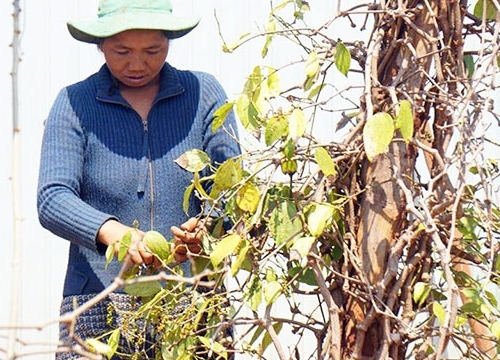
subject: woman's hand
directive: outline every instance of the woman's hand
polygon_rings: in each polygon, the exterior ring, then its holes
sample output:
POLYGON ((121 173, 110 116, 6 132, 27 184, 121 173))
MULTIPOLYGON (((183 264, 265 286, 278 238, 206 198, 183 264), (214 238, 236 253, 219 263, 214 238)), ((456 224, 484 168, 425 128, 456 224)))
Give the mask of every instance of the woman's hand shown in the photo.
POLYGON ((114 245, 114 251, 116 256, 118 255, 120 247, 120 242, 125 234, 130 231, 132 239, 128 250, 127 265, 148 265, 154 262, 154 256, 147 248, 143 241, 144 233, 139 230, 122 224, 115 220, 108 220, 100 228, 97 238, 98 241, 107 246, 114 245))
POLYGON ((183 262, 189 259, 189 254, 196 254, 200 253, 202 236, 206 229, 203 223, 198 218, 190 218, 179 227, 171 226, 171 231, 174 236, 174 257, 177 262, 183 262))

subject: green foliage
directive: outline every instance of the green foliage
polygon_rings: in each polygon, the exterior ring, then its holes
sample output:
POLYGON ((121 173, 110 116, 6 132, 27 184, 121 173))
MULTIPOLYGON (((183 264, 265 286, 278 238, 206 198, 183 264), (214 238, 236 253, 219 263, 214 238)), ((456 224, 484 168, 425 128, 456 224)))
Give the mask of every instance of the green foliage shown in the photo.
POLYGON ((474 8, 473 14, 478 18, 482 19, 484 17, 485 20, 490 21, 495 21, 498 13, 498 10, 495 4, 492 0, 478 0, 474 8))

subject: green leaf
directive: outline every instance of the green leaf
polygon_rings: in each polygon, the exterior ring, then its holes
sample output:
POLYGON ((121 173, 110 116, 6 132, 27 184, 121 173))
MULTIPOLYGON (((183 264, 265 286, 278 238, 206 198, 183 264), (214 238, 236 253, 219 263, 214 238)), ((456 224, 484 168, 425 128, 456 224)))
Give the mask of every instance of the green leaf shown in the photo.
POLYGON ((212 251, 210 255, 210 260, 213 265, 217 266, 228 256, 234 253, 235 249, 238 247, 242 240, 238 234, 230 234, 222 239, 215 247, 212 251))
POLYGON ((250 248, 248 241, 244 240, 242 240, 240 249, 237 254, 236 259, 232 262, 231 267, 231 272, 232 276, 235 276, 243 266, 244 263, 247 259, 247 254, 250 248))
POLYGON ((240 163, 232 159, 227 159, 224 163, 220 165, 216 172, 214 180, 215 185, 221 190, 225 190, 230 188, 238 183, 242 180, 243 176, 243 171, 240 165, 240 163))
POLYGON ((315 159, 324 175, 328 177, 330 175, 334 176, 337 174, 336 167, 335 163, 326 149, 322 147, 320 147, 316 149, 315 154, 315 159))
POLYGON ((473 56, 468 54, 469 55, 464 55, 464 57, 463 59, 465 67, 467 71, 467 74, 469 78, 473 76, 475 70, 475 66, 473 56))
POLYGON ((413 294, 413 300, 420 308, 425 301, 428 297, 431 291, 431 287, 428 283, 422 282, 417 282, 414 287, 413 294))
POLYGON ((299 282, 312 286, 318 286, 316 278, 313 271, 309 268, 304 268, 301 266, 297 266, 290 269, 288 273, 290 277, 294 277, 298 274, 299 274, 298 279, 299 282))
POLYGON ((305 116, 303 112, 300 108, 295 108, 290 115, 288 120, 289 124, 288 136, 293 139, 297 139, 301 137, 305 134, 306 130, 307 121, 305 116))
POLYGON ((279 246, 291 240, 302 233, 302 226, 300 221, 297 217, 297 210, 294 204, 289 201, 283 201, 272 211, 269 225, 269 229, 277 245, 279 246))
POLYGON ((472 300, 476 300, 480 298, 480 294, 478 290, 473 288, 464 288, 466 289, 461 289, 462 294, 468 299, 472 300))
POLYGON ((310 208, 307 214, 307 221, 308 229, 312 236, 317 238, 322 235, 323 232, 328 223, 330 222, 334 212, 334 208, 330 205, 326 204, 313 204, 310 208))
POLYGON ((123 262, 128 253, 128 251, 131 245, 132 239, 132 235, 131 231, 128 231, 123 237, 119 244, 118 261, 123 262))
POLYGON ((162 261, 166 263, 172 261, 171 245, 162 234, 156 231, 150 230, 152 231, 147 231, 144 235, 143 240, 150 251, 155 255, 162 261))
POLYGON ((265 142, 267 146, 270 146, 278 140, 288 135, 289 125, 288 119, 284 116, 275 116, 269 119, 266 125, 265 132, 265 142))
POLYGON ((294 157, 296 149, 295 141, 292 139, 288 139, 284 145, 283 152, 287 160, 291 160, 294 157))
POLYGON ((414 121, 411 103, 407 100, 403 100, 400 104, 399 111, 395 120, 395 125, 396 129, 399 129, 403 138, 407 143, 413 138, 414 128, 414 121))
POLYGON ((243 94, 238 97, 236 104, 236 112, 241 123, 246 130, 251 131, 256 129, 260 126, 257 120, 258 116, 258 112, 254 104, 250 100, 247 94, 243 94))
POLYGON ((446 313, 446 312, 443 306, 438 302, 433 302, 432 307, 433 314, 435 315, 439 322, 440 326, 443 326, 445 321, 446 313))
POLYGON ((132 296, 146 297, 150 297, 155 295, 163 289, 160 283, 156 281, 151 282, 137 283, 128 284, 124 286, 124 291, 128 294, 132 296))
MULTIPOLYGON (((263 352, 273 343, 271 338, 268 332, 267 331, 264 335, 262 342, 261 348, 263 352)), ((280 321, 275 324, 273 324, 273 327, 276 333, 279 334, 283 326, 283 322, 280 321)))
POLYGON ((118 349, 121 331, 121 329, 117 328, 119 329, 114 330, 109 337, 107 342, 109 347, 110 347, 110 351, 107 355, 108 359, 111 359, 118 349))
POLYGON ((276 30, 276 23, 273 17, 268 22, 266 28, 267 35, 266 36, 266 41, 262 50, 261 53, 262 58, 266 57, 268 53, 269 47, 271 44, 274 37, 274 33, 276 30))
POLYGON ((277 281, 272 281, 270 282, 265 284, 263 288, 264 298, 266 302, 267 305, 273 304, 282 292, 282 288, 279 282, 277 281))
POLYGON ((176 163, 182 168, 190 172, 196 173, 201 171, 210 164, 211 161, 208 155, 204 152, 200 150, 196 149, 192 149, 187 151, 174 161, 176 163))
POLYGON ((474 316, 479 316, 482 314, 481 309, 481 305, 475 302, 467 302, 460 307, 460 309, 463 313, 468 314, 474 316))
POLYGON ((183 209, 185 213, 188 213, 189 211, 189 201, 192 193, 194 189, 194 184, 190 184, 186 189, 183 196, 183 209))
POLYGON ((227 102, 216 110, 214 113, 214 119, 212 123, 212 131, 214 132, 220 128, 224 123, 227 117, 231 112, 234 106, 234 102, 227 102))
POLYGON ((309 98, 307 99, 312 99, 316 97, 316 96, 320 94, 320 93, 326 85, 327 84, 320 84, 312 89, 307 97, 309 98))
POLYGON ((474 241, 478 239, 478 235, 476 233, 476 229, 477 231, 479 225, 478 224, 477 220, 472 217, 468 216, 464 216, 459 219, 457 226, 457 229, 462 233, 465 239, 474 241))
POLYGON ((394 122, 392 118, 388 113, 382 112, 375 114, 367 120, 363 130, 363 138, 365 151, 369 161, 372 161, 376 155, 385 153, 388 149, 388 147, 392 140, 394 135, 394 122))
POLYGON ((491 0, 478 0, 474 8, 473 14, 478 18, 482 19, 483 18, 483 14, 485 14, 485 21, 486 20, 492 21, 496 20, 497 15, 498 11, 493 1, 491 0), (484 12, 485 9, 485 13, 484 12))
POLYGON ((351 56, 349 51, 345 45, 341 42, 339 41, 336 46, 335 57, 335 64, 337 68, 343 75, 347 76, 349 69, 350 71, 351 63, 351 56))
POLYGON ((257 210, 260 200, 261 195, 258 187, 252 184, 247 182, 239 189, 236 198, 236 202, 239 208, 243 211, 253 213, 257 210))
POLYGON ((251 281, 246 287, 244 293, 244 300, 246 305, 253 311, 257 311, 259 307, 262 302, 262 283, 258 276, 254 276, 251 281))

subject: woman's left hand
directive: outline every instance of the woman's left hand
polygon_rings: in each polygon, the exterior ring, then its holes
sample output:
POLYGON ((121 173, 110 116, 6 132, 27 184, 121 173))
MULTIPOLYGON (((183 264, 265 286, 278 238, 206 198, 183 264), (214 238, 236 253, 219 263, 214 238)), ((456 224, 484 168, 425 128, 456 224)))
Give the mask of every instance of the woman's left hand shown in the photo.
POLYGON ((171 231, 174 236, 174 257, 177 262, 183 262, 188 260, 190 254, 196 254, 200 253, 202 247, 201 244, 202 236, 206 229, 203 223, 198 218, 190 218, 179 227, 171 226, 171 231))

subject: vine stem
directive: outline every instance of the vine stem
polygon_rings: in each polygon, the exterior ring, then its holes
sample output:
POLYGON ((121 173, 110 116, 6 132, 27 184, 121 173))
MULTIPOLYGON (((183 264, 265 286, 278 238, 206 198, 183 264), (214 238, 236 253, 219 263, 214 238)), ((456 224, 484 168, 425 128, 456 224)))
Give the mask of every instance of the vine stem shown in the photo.
POLYGON ((21 246, 22 234, 22 223, 23 219, 22 214, 21 203, 21 133, 19 123, 19 108, 18 71, 20 60, 19 52, 20 44, 20 28, 19 15, 21 11, 19 3, 19 0, 14 0, 13 25, 12 56, 12 114, 13 128, 12 177, 11 175, 12 187, 13 225, 13 244, 11 266, 12 270, 11 281, 11 292, 10 321, 11 327, 9 333, 7 347, 7 360, 16 359, 17 327, 20 317, 21 273, 21 268, 22 250, 21 246))

